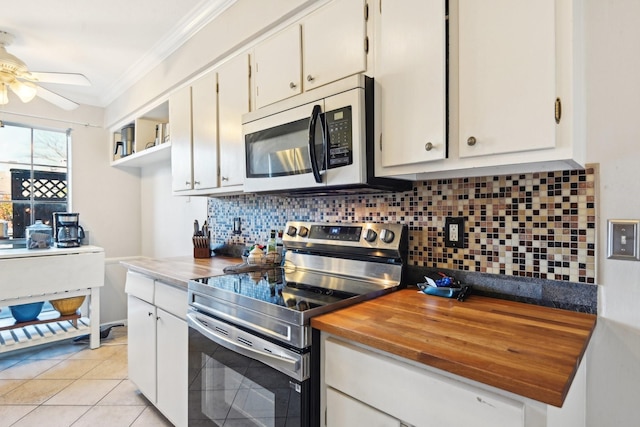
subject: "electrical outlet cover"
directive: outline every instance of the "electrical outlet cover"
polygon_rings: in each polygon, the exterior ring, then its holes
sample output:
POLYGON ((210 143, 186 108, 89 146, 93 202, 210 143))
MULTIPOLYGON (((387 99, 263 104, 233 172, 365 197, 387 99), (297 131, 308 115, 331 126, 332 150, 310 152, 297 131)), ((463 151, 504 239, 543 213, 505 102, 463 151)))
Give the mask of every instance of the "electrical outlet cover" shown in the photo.
POLYGON ((464 225, 465 219, 464 217, 445 217, 445 228, 444 232, 445 236, 445 247, 460 248, 464 248, 466 245, 465 233, 465 229, 464 225), (451 235, 456 233, 457 231, 457 235, 451 235))

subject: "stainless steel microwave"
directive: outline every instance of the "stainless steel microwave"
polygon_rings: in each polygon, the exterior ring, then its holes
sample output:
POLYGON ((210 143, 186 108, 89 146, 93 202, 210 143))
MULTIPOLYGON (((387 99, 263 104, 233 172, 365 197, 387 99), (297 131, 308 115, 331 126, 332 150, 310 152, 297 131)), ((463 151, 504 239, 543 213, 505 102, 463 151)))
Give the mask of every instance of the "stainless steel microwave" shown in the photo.
POLYGON ((243 116, 243 133, 245 145, 246 173, 244 184, 244 192, 332 193, 340 190, 353 192, 374 190, 405 191, 412 189, 412 182, 396 179, 375 177, 374 136, 374 80, 364 75, 356 75, 267 106, 243 116))

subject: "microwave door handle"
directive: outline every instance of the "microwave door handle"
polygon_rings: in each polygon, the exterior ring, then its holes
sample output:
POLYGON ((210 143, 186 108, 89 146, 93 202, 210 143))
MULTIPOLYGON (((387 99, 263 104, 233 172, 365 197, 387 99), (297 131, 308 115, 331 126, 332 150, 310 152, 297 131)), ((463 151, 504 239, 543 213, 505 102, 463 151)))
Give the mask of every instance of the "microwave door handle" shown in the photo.
MULTIPOLYGON (((309 147, 309 153, 312 172, 316 183, 322 183, 322 177, 321 177, 317 162, 317 154, 315 150, 315 132, 319 117, 321 125, 323 124, 321 117, 321 107, 318 105, 314 105, 311 116, 309 126, 309 141, 308 139, 309 147)), ((323 148, 325 145, 326 140, 325 135, 324 128, 322 129, 323 137, 323 148)))

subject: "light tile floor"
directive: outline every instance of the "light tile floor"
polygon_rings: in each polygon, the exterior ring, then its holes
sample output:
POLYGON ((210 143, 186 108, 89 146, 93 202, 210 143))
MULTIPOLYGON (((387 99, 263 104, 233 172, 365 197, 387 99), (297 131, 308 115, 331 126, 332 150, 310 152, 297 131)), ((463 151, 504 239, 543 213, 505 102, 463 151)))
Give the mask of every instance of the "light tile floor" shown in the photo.
POLYGON ((29 349, 0 354, 0 427, 10 426, 21 427, 103 427, 156 427, 173 426, 150 403, 127 378, 127 340, 126 327, 117 327, 112 329, 109 337, 102 340, 100 349, 90 350, 87 343, 79 344, 69 340, 42 347, 37 346, 29 349))

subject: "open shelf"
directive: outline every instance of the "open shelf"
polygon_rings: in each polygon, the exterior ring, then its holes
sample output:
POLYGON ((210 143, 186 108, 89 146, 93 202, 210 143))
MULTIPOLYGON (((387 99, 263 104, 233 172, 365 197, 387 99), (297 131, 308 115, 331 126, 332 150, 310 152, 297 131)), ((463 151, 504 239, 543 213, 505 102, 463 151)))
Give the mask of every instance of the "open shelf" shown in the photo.
POLYGON ((170 152, 169 103, 165 100, 154 107, 130 119, 112 130, 111 137, 111 166, 138 168, 157 163, 168 161, 170 157, 170 152), (131 125, 133 129, 133 139, 130 145, 133 152, 127 156, 122 156, 122 151, 116 151, 117 144, 126 136, 123 132, 127 128, 126 135, 131 136, 131 125))
POLYGON ((171 156, 171 143, 169 142, 163 144, 157 145, 143 150, 122 158, 115 160, 111 163, 112 166, 121 167, 135 167, 137 168, 161 162, 169 161, 171 156))
POLYGON ((0 353, 57 341, 90 334, 90 322, 88 318, 79 315, 61 316, 55 311, 42 313, 37 321, 30 322, 16 323, 13 318, 3 319, 0 322, 0 353), (48 320, 47 316, 54 316, 48 320))

